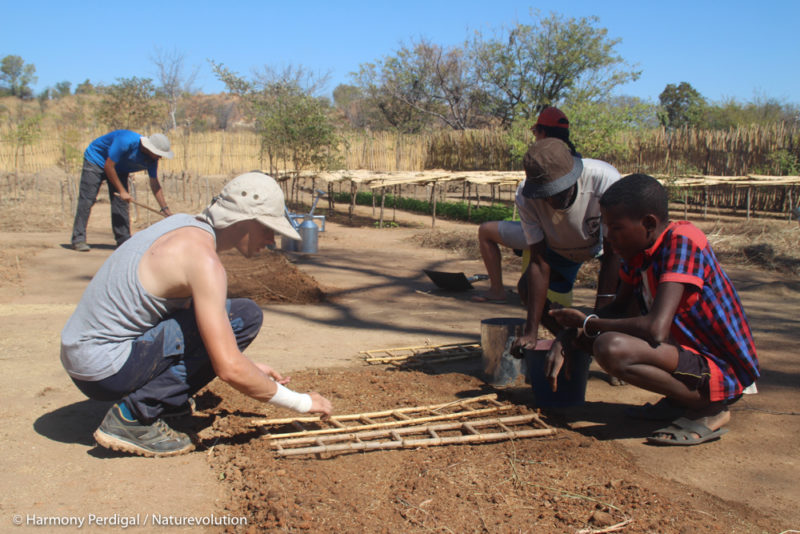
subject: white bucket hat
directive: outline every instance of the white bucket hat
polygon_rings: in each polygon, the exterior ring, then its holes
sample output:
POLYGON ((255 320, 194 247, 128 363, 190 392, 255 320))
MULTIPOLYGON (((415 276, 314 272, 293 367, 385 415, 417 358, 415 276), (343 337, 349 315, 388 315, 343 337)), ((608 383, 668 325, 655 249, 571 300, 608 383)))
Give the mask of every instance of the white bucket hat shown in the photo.
POLYGON ((277 182, 271 176, 258 172, 250 172, 238 176, 225 185, 221 192, 203 212, 201 216, 215 228, 222 229, 241 221, 245 221, 254 219, 275 231, 292 239, 299 240, 300 236, 291 224, 285 214, 285 204, 283 192, 277 182))
POLYGON ((170 150, 170 143, 168 139, 164 134, 157 133, 148 137, 144 136, 141 137, 141 144, 148 150, 154 154, 171 160, 174 156, 174 152, 170 150))

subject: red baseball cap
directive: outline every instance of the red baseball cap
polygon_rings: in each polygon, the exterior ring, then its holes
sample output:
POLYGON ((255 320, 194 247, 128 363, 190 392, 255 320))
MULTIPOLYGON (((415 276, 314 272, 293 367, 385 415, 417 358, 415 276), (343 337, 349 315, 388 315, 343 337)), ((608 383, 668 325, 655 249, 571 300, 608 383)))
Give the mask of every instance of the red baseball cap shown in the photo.
POLYGON ((569 127, 569 121, 564 113, 556 107, 546 107, 539 114, 536 125, 540 125, 550 127, 556 127, 568 129, 569 127))

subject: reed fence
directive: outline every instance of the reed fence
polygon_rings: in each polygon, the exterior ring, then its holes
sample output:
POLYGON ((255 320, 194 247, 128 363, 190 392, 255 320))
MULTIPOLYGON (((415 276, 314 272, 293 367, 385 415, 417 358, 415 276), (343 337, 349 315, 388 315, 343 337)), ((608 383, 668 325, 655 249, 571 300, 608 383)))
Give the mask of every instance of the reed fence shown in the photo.
MULTIPOLYGON (((669 131, 662 129, 622 133, 618 143, 625 147, 625 156, 605 157, 623 172, 645 172, 653 175, 677 178, 690 175, 745 176, 753 172, 778 175, 786 172, 776 154, 782 154, 791 163, 800 161, 800 128, 781 123, 768 126, 757 126, 720 131, 684 129, 669 131)), ((506 132, 487 129, 467 131, 445 131, 432 134, 406 135, 384 132, 360 132, 345 134, 341 148, 343 168, 393 172, 418 172, 428 169, 444 169, 454 171, 521 171, 520 164, 511 157, 506 132)), ((187 131, 170 133, 170 138, 175 158, 160 162, 160 172, 174 188, 191 197, 207 196, 201 176, 230 176, 256 169, 280 173, 291 170, 285 162, 268 162, 263 158, 260 138, 256 133, 248 131, 194 133, 187 131)), ((58 132, 45 133, 29 144, 16 143, 6 132, 0 138, 0 178, 14 197, 26 180, 20 176, 38 173, 56 166, 74 175, 79 172, 79 161, 70 163, 68 155, 78 159, 90 141, 105 132, 84 132, 66 137, 58 132)), ((733 184, 714 184, 676 188, 684 193, 678 195, 688 205, 733 209, 751 209, 755 211, 783 212, 798 204, 796 182, 760 187, 745 187, 733 184)))

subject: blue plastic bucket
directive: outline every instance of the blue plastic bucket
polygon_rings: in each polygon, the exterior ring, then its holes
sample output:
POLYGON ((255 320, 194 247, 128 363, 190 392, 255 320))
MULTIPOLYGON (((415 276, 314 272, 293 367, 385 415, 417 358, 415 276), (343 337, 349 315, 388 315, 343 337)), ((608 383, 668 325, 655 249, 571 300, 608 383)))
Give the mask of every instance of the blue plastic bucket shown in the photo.
POLYGON ((591 356, 587 353, 578 350, 571 356, 570 379, 566 379, 565 372, 566 363, 559 373, 557 383, 557 391, 553 392, 544 371, 547 350, 525 350, 524 354, 529 381, 533 389, 536 406, 545 408, 550 407, 555 408, 581 406, 585 401, 585 394, 588 378, 591 356))

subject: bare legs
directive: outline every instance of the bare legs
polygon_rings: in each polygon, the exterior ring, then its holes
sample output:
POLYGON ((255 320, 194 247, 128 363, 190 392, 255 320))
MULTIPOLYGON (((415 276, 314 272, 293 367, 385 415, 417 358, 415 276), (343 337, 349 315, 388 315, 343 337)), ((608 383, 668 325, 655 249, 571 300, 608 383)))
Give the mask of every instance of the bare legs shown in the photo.
POLYGON ((730 414, 723 402, 712 402, 700 391, 691 389, 685 384, 674 377, 672 373, 678 366, 678 347, 664 342, 656 347, 639 338, 615 332, 607 332, 598 337, 593 344, 592 351, 599 365, 611 375, 644 389, 665 395, 675 402, 688 408, 687 418, 702 424, 712 430, 718 430, 730 420, 730 414))
POLYGON ((499 221, 489 221, 481 224, 478 231, 479 247, 484 264, 486 268, 490 283, 490 289, 483 295, 483 299, 494 300, 506 299, 505 287, 504 289, 501 261, 501 252, 498 245, 505 245, 502 241, 499 232, 499 221))

